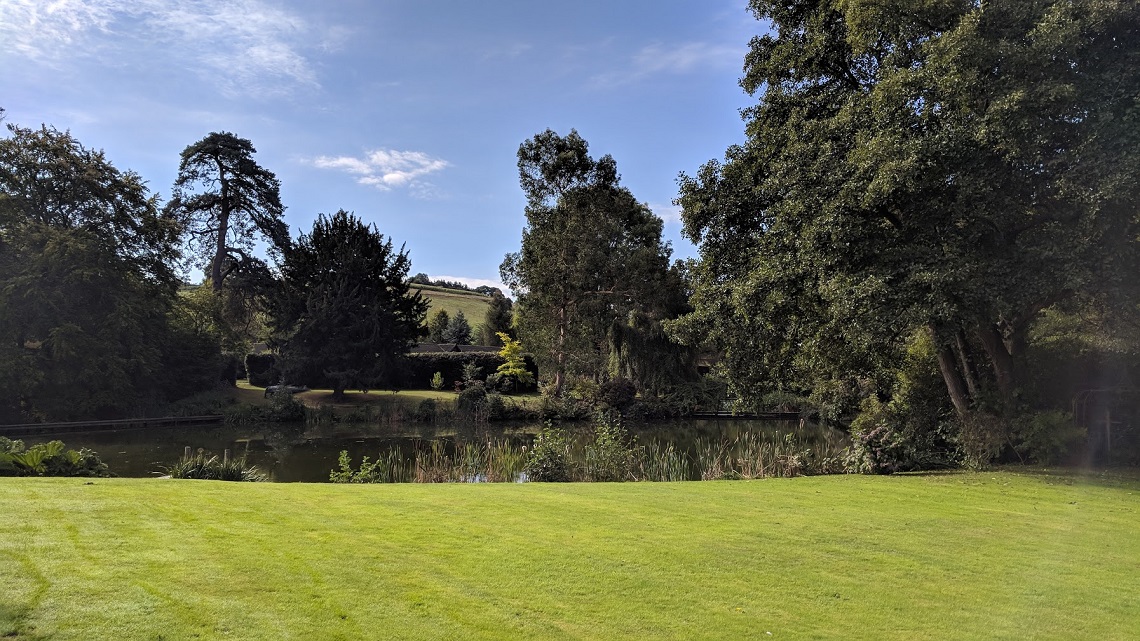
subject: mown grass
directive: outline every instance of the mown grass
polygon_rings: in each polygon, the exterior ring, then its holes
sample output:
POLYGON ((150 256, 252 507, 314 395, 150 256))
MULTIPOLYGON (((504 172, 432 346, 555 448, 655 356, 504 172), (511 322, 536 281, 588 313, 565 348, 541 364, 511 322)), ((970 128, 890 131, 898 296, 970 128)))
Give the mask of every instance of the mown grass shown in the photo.
POLYGON ((540 485, 283 485, 161 480, 4 479, 0 486, 0 637, 19 639, 1067 639, 1140 639, 1140 480, 999 473, 885 477, 839 476, 733 482, 540 485))

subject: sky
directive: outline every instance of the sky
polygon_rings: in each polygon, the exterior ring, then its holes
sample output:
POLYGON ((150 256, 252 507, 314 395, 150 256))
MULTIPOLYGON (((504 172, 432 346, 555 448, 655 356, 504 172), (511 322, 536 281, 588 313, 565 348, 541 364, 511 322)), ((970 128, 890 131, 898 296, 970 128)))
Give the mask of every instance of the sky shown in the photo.
POLYGON ((228 131, 253 142, 259 164, 277 175, 292 235, 308 231, 318 214, 350 210, 409 252, 413 270, 438 278, 499 286, 498 267, 506 253, 518 250, 526 221, 516 165, 519 144, 547 128, 564 135, 576 128, 594 156, 613 155, 625 186, 665 221, 665 235, 678 259, 695 255, 695 248, 681 236, 676 198, 678 172, 691 173, 745 138, 739 110, 754 102, 737 85, 748 42, 762 27, 746 9, 747 0, 578 0, 574 2, 419 0, 0 0, 0 105, 9 123, 34 127, 43 123, 72 132, 85 147, 103 149, 117 168, 135 170, 162 199, 169 196, 182 149, 213 131, 228 131))

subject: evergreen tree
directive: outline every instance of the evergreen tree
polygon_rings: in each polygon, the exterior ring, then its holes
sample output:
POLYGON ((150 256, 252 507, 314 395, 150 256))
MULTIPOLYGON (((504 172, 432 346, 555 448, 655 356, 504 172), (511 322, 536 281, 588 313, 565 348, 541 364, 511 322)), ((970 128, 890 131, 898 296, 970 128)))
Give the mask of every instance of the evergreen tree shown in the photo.
POLYGON ((303 235, 285 253, 281 268, 282 286, 274 302, 273 325, 285 368, 295 381, 314 384, 323 379, 329 381, 337 398, 347 387, 369 387, 386 379, 398 356, 414 346, 428 305, 418 293, 411 294, 407 278, 410 262, 405 250, 394 251, 391 241, 353 215, 342 210, 331 216, 320 215, 309 235, 303 235))
POLYGON ((472 330, 462 310, 458 310, 455 316, 451 318, 442 334, 442 342, 447 343, 453 343, 461 345, 470 345, 472 330))
POLYGON ((448 312, 444 309, 438 308, 431 316, 428 322, 428 342, 435 343, 441 343, 445 342, 444 335, 450 323, 450 318, 448 312))

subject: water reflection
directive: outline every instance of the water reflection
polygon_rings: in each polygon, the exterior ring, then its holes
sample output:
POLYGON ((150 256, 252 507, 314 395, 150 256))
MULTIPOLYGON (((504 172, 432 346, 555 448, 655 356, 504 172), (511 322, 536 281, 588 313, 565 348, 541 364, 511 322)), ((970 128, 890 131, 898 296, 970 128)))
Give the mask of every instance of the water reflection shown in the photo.
MULTIPOLYGON (((541 424, 480 424, 462 423, 448 426, 408 424, 397 428, 352 424, 327 424, 315 427, 302 424, 257 424, 236 426, 188 427, 67 434, 55 437, 25 437, 28 445, 58 438, 74 449, 85 447, 96 451, 115 474, 124 477, 150 477, 159 475, 161 468, 181 458, 185 447, 219 455, 228 449, 236 457, 244 457, 276 482, 326 482, 337 464, 339 452, 346 449, 355 464, 364 456, 373 458, 394 448, 409 458, 438 438, 449 451, 465 443, 507 442, 514 446, 530 445, 541 424)), ((750 434, 793 434, 797 441, 812 447, 843 448, 848 437, 838 430, 802 422, 723 420, 657 422, 626 427, 641 445, 673 448, 692 457, 701 443, 735 440, 750 434)), ((571 438, 586 438, 592 428, 588 423, 564 425, 571 438)))

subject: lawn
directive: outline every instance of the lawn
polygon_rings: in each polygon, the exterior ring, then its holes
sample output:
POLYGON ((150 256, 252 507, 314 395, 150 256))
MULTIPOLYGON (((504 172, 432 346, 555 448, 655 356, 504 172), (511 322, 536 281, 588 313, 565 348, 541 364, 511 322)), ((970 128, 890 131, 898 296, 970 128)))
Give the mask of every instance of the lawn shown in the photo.
POLYGON ((341 486, 157 480, 0 479, 0 637, 16 639, 798 639, 1138 639, 1140 634, 1140 483, 1135 479, 996 472, 894 477, 838 476, 739 482, 542 485, 534 484, 341 486))

